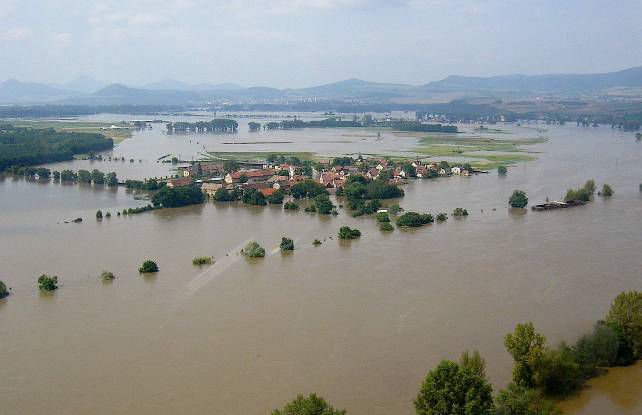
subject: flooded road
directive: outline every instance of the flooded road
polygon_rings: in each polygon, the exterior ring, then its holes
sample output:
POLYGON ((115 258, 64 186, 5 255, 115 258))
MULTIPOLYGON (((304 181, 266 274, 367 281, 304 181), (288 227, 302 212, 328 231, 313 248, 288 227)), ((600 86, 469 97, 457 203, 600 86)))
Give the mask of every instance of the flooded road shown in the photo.
MULTIPOLYGON (((96 209, 115 211, 142 204, 121 188, 113 190, 88 186, 34 183, 5 177, 0 183, 0 276, 12 289, 12 295, 0 303, 0 385, 3 414, 161 414, 186 413, 265 414, 301 393, 316 392, 350 414, 412 414, 412 402, 426 373, 442 359, 456 359, 465 349, 480 349, 496 390, 509 382, 512 362, 503 345, 503 336, 521 322, 532 321, 552 344, 573 341, 607 313, 611 300, 622 291, 642 288, 642 146, 632 135, 605 128, 585 129, 573 126, 548 127, 549 142, 532 146, 540 159, 510 168, 506 178, 491 174, 411 182, 400 202, 405 209, 436 213, 464 206, 471 216, 415 230, 381 234, 373 218, 352 218, 341 209, 338 217, 321 217, 300 212, 284 212, 279 206, 258 207, 213 203, 95 221, 96 209), (561 198, 568 187, 578 187, 590 178, 613 186, 616 196, 607 200, 599 198, 585 207, 548 212, 514 211, 505 206, 510 194, 517 188, 527 191, 531 204, 561 198), (284 235, 294 239, 297 247, 291 255, 271 254, 261 260, 246 260, 237 253, 247 240, 256 240, 272 253, 284 235), (42 273, 58 275, 61 289, 50 295, 37 292, 35 280, 42 273), (361 229, 363 238, 347 243, 336 241, 336 232, 343 224, 361 229), (136 269, 147 258, 158 261, 160 273, 142 277, 136 269), (213 254, 216 264, 201 268, 191 265, 192 257, 213 254), (97 277, 103 269, 113 271, 117 280, 105 284, 97 277), (79 216, 85 220, 80 224, 62 223, 79 216), (317 248, 311 244, 315 237, 325 242, 317 248)), ((639 413, 642 376, 638 366, 618 369, 591 382, 591 388, 565 407, 571 414, 639 413)), ((145 152, 132 149, 139 135, 113 149, 144 160, 114 168, 121 178, 162 175, 169 166, 156 163, 154 158, 170 152, 150 131, 145 152), (158 166, 158 173, 145 174, 147 166, 158 166)), ((288 151, 325 151, 309 141, 288 151)), ((82 168, 89 160, 58 164, 82 168)), ((306 138, 308 129, 295 132, 306 138)), ((412 149, 410 141, 398 147, 412 149)))

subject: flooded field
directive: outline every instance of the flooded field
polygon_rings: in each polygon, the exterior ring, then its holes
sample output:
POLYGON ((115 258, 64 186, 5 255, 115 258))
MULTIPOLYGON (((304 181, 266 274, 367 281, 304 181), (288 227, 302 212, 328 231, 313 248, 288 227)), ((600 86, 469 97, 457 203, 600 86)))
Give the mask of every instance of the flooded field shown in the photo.
MULTIPOLYGON (((285 212, 278 206, 257 207, 213 203, 95 221, 96 209, 112 211, 143 204, 123 189, 32 182, 6 177, 0 181, 0 278, 13 288, 11 296, 0 302, 0 385, 3 414, 161 414, 186 413, 265 414, 301 393, 316 392, 350 414, 413 414, 412 401, 426 372, 444 358, 456 359, 464 349, 480 349, 496 391, 510 380, 512 362, 503 345, 503 336, 518 323, 531 320, 551 343, 573 341, 607 313, 611 300, 623 290, 642 289, 642 145, 629 134, 605 128, 586 129, 573 126, 545 127, 548 142, 528 146, 538 159, 511 166, 506 177, 490 174, 410 182, 400 203, 405 209, 436 213, 464 206, 471 216, 411 231, 380 232, 373 218, 353 218, 342 209, 338 217, 321 217, 300 212, 285 212), (514 188, 526 191, 532 204, 561 198, 567 188, 580 186, 588 179, 609 183, 616 190, 612 199, 598 199, 583 207, 548 212, 514 211, 506 203, 514 188), (237 253, 248 240, 258 240, 270 254, 262 260, 246 260, 237 253), (59 276, 61 289, 50 295, 38 293, 35 282, 42 272, 59 276), (361 229, 363 238, 347 243, 336 241, 336 232, 343 224, 361 229), (140 277, 136 269, 147 258, 157 260, 161 271, 155 276, 140 277), (284 256, 276 250, 282 235, 295 239, 295 253, 284 256), (192 257, 213 254, 216 264, 201 268, 191 265, 192 257), (102 270, 112 270, 118 278, 107 284, 97 278, 102 270), (77 216, 85 220, 80 224, 62 223, 77 216), (315 237, 325 242, 317 248, 311 244, 315 237)), ((308 151, 323 155, 366 153, 413 154, 419 138, 382 132, 382 138, 365 129, 263 131, 253 137, 242 124, 237 135, 166 135, 160 123, 151 129, 136 133, 113 149, 113 155, 126 157, 126 162, 74 161, 48 166, 57 168, 115 170, 121 179, 169 175, 173 166, 155 161, 170 152, 188 160, 204 151, 308 151), (288 142, 273 144, 223 144, 234 140, 288 142)), ((569 414, 641 413, 642 373, 639 366, 616 369, 590 383, 590 388, 563 406, 569 414)), ((506 127, 515 137, 536 138, 532 128, 506 127)))

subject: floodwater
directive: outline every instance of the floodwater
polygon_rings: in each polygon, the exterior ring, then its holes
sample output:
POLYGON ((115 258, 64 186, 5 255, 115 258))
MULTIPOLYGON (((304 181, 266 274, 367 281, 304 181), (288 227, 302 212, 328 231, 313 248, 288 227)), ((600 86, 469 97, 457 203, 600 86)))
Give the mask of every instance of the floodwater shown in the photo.
MULTIPOLYGON (((540 159, 510 168, 506 178, 491 174, 411 182, 400 202, 405 209, 436 213, 466 207, 471 216, 410 231, 380 232, 373 218, 352 218, 341 209, 338 217, 321 217, 300 212, 285 212, 277 206, 259 207, 213 203, 95 221, 96 209, 115 211, 143 204, 124 190, 7 179, 0 181, 0 278, 13 288, 11 296, 0 302, 0 385, 3 415, 27 414, 265 414, 301 393, 316 392, 350 414, 412 414, 412 401, 425 374, 443 358, 456 359, 465 349, 480 349, 496 390, 509 382, 512 362, 503 345, 503 336, 521 322, 532 321, 552 344, 573 341, 607 313, 611 300, 622 291, 642 288, 642 146, 632 135, 601 127, 592 130, 573 126, 548 127, 549 142, 532 146, 540 159), (515 188, 527 191, 531 204, 561 198, 568 187, 581 185, 590 178, 613 185, 615 196, 607 200, 598 197, 585 207, 547 212, 513 211, 505 203, 515 188), (35 281, 42 272, 59 276, 60 289, 51 295, 38 293, 35 281), (247 260, 237 253, 248 240, 257 240, 269 252, 265 259, 247 260), (356 226, 364 233, 361 239, 346 243, 336 241, 336 231, 343 225, 356 226), (141 277, 136 269, 147 258, 158 261, 160 273, 141 277), (295 239, 296 251, 284 256, 276 250, 283 235, 295 239), (216 264, 201 268, 191 265, 192 257, 213 254, 216 264), (107 284, 97 278, 102 270, 112 270, 118 278, 107 284), (76 217, 85 219, 81 224, 63 223, 76 217), (325 242, 319 247, 311 246, 315 237, 325 242)), ((615 369, 592 382, 589 389, 564 406, 571 414, 641 413, 642 375, 639 366, 615 369)), ((117 171, 120 178, 144 177, 159 155, 187 151, 165 142, 178 139, 150 130, 120 144, 113 152, 144 162, 93 162, 96 169, 117 171)), ((339 141, 321 133, 301 130, 291 133, 307 142, 290 151, 326 151, 316 141, 339 141)), ((368 130, 336 130, 332 136, 369 134, 368 130)), ((220 137, 206 137, 206 147, 225 146, 220 137)), ((511 127, 516 136, 533 137, 532 129, 511 127)), ((370 144, 350 145, 363 153, 372 152, 370 144)), ((70 164, 76 171, 90 161, 75 161, 70 164)), ((392 149, 413 149, 404 140, 392 149)))

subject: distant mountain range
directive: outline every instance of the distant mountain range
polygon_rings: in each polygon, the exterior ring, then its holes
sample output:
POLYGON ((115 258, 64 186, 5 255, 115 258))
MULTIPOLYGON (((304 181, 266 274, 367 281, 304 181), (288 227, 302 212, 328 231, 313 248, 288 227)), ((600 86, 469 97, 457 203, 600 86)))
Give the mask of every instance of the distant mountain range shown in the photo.
POLYGON ((338 101, 345 100, 377 102, 423 100, 441 96, 448 96, 452 98, 501 97, 519 97, 530 98, 542 95, 575 97, 585 95, 601 95, 614 88, 635 89, 638 95, 642 94, 642 66, 615 72, 595 74, 510 75, 485 77, 450 76, 442 80, 418 86, 413 85, 371 82, 357 79, 352 79, 312 87, 295 89, 279 89, 267 87, 252 87, 246 88, 233 84, 190 84, 172 79, 168 79, 138 87, 131 87, 120 84, 110 84, 84 76, 62 85, 54 86, 36 83, 22 82, 13 79, 0 83, 0 104, 66 103, 96 105, 158 105, 162 104, 185 105, 224 102, 248 102, 312 98, 338 101))

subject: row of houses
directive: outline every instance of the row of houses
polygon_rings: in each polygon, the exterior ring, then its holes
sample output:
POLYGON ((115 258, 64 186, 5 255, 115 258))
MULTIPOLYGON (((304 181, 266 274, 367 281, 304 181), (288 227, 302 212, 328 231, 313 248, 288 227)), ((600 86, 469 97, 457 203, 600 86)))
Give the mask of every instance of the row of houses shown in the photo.
MULTIPOLYGON (((171 187, 187 186, 195 183, 201 186, 202 191, 211 197, 219 189, 223 187, 230 189, 237 187, 257 189, 267 196, 280 189, 286 191, 299 182, 310 178, 300 174, 300 170, 296 166, 285 163, 277 164, 255 164, 247 165, 237 170, 225 173, 223 163, 217 162, 198 162, 188 166, 182 166, 178 168, 177 178, 170 179, 167 185, 171 187)), ((352 175, 361 175, 373 180, 385 178, 391 183, 399 185, 406 183, 410 176, 421 178, 454 175, 470 176, 471 171, 461 166, 452 166, 442 163, 438 164, 429 162, 425 163, 419 160, 410 160, 394 163, 385 159, 358 160, 354 165, 333 165, 330 161, 320 160, 312 170, 312 179, 329 189, 336 189, 343 188, 346 184, 348 177, 352 175), (408 163, 413 169, 407 168, 408 163)))

